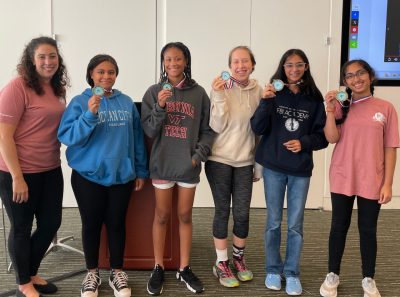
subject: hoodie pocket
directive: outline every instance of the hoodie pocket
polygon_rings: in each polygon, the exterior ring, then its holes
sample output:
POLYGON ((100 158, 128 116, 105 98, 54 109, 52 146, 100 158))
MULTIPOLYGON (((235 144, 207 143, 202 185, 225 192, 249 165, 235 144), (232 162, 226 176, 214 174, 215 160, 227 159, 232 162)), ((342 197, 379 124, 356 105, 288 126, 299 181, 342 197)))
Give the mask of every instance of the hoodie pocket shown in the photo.
POLYGON ((92 178, 98 180, 104 181, 108 184, 114 184, 125 183, 130 180, 134 178, 134 173, 132 161, 130 158, 106 158, 101 161, 97 169, 93 172, 88 175, 92 178))
POLYGON ((157 157, 151 158, 151 171, 156 173, 158 177, 162 179, 175 180, 189 180, 196 176, 196 171, 198 171, 198 166, 193 167, 192 162, 192 156, 189 149, 184 149, 182 150, 176 150, 160 151, 157 157))

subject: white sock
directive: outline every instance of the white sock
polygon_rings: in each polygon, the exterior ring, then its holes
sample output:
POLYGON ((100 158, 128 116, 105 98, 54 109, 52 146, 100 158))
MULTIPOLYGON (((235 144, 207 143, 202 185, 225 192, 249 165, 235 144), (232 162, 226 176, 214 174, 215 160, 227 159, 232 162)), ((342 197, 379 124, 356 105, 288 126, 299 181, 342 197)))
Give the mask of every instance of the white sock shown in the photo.
POLYGON ((227 248, 222 250, 216 249, 217 258, 217 262, 223 261, 227 261, 228 259, 228 253, 227 248))

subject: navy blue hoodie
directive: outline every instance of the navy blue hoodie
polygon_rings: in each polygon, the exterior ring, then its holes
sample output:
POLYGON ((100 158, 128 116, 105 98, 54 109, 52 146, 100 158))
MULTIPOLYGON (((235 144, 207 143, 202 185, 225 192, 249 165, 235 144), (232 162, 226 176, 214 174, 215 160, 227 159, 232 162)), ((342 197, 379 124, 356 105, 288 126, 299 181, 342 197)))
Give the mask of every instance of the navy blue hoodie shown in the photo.
POLYGON ((328 143, 324 135, 323 129, 325 125, 326 117, 323 102, 309 96, 300 92, 296 94, 292 93, 287 87, 281 91, 276 93, 276 97, 261 100, 260 103, 251 120, 251 127, 256 135, 262 135, 262 139, 258 146, 256 153, 256 162, 271 170, 277 171, 289 175, 307 177, 311 176, 313 167, 313 151, 322 149, 327 147, 328 143), (290 151, 282 144, 287 141, 297 139, 301 142, 301 150, 298 154, 290 151))

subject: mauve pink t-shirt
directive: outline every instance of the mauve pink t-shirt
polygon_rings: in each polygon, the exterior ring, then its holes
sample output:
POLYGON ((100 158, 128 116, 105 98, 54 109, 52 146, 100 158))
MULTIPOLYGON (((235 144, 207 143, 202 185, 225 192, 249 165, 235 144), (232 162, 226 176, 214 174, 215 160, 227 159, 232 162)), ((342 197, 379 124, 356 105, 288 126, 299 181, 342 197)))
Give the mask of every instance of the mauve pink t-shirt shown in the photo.
MULTIPOLYGON (((398 120, 396 111, 393 105, 387 101, 374 97, 368 99, 353 103, 350 108, 348 115, 344 123, 338 127, 340 132, 340 139, 336 144, 333 153, 330 168, 330 191, 336 193, 343 194, 348 196, 357 195, 369 199, 377 200, 384 180, 384 148, 395 148, 399 147, 399 143, 398 120)), ((341 118, 340 111, 335 114, 336 118, 341 118)), ((337 106, 336 110, 341 110, 337 106)))
MULTIPOLYGON (((64 99, 56 97, 50 85, 43 86, 45 94, 41 96, 37 95, 34 90, 26 86, 22 78, 19 77, 9 82, 0 92, 0 122, 15 125, 16 129, 14 135, 19 162, 23 173, 31 173, 47 171, 56 168, 61 165, 60 156, 60 143, 57 137, 57 130, 66 105, 64 99)), ((1 155, 0 156, 0 170, 5 171, 9 171, 1 155)))

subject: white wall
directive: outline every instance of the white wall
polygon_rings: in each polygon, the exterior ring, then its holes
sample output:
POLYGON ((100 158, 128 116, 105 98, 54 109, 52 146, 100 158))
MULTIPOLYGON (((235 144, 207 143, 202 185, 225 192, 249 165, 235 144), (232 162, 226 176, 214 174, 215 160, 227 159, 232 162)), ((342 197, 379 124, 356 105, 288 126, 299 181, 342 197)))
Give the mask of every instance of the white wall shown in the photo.
MULTIPOLYGON (((0 9, 3 13, 0 19, 0 60, 2 67, 0 74, 0 89, 15 75, 15 68, 24 46, 32 37, 56 34, 70 74, 72 86, 68 92, 69 100, 87 86, 85 79, 86 66, 90 58, 97 53, 109 53, 115 57, 121 69, 116 86, 139 102, 147 87, 157 81, 159 65, 159 53, 165 42, 182 41, 191 49, 193 76, 209 92, 211 79, 227 68, 229 50, 236 45, 249 45, 255 53, 257 64, 253 77, 258 78, 260 84, 264 85, 274 71, 283 52, 292 47, 302 48, 309 57, 313 76, 323 93, 330 89, 337 89, 340 64, 341 22, 342 0, 305 0, 301 1, 285 0, 276 1, 268 0, 116 0, 111 2, 104 0, 43 0, 39 1, 23 0, 0 0, 0 9), (329 35, 332 43, 328 46, 325 41, 329 35)), ((311 208, 330 207, 327 175, 332 147, 315 154, 315 166, 307 206, 311 208)), ((198 189, 195 206, 212 206, 212 198, 204 173, 198 189)), ((376 95, 390 100, 400 112, 399 87, 382 87, 376 89, 376 95)), ((75 200, 69 185, 69 170, 63 158, 66 189, 63 206, 76 206, 75 200)), ((262 182, 255 184, 252 206, 265 207, 262 182)), ((400 208, 399 169, 397 169, 394 184, 394 201, 386 207, 400 208)))

